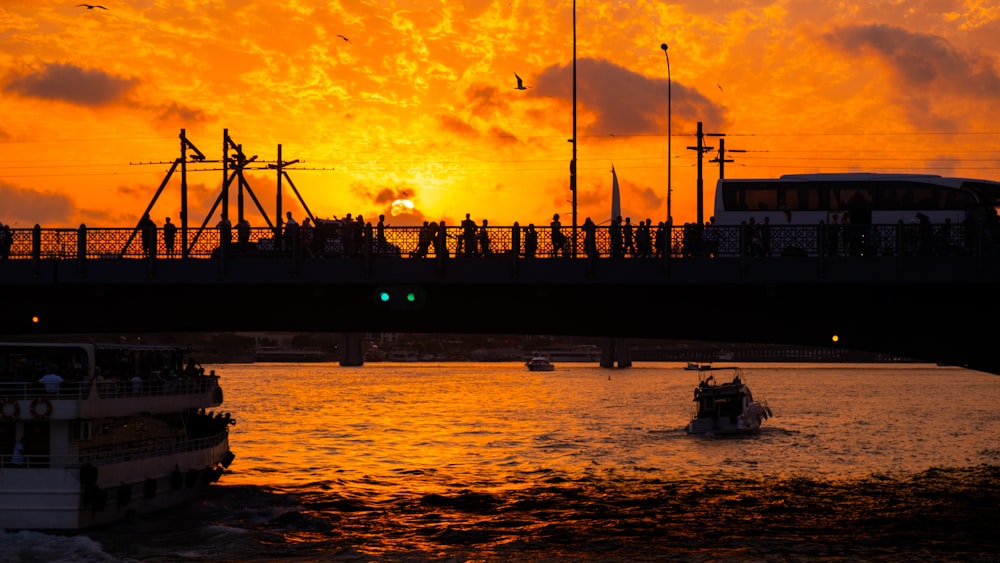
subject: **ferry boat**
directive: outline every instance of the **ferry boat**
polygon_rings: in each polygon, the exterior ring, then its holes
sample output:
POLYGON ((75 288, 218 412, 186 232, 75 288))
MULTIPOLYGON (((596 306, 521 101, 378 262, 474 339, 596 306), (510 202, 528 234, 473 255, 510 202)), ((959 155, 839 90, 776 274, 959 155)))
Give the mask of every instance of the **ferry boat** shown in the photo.
POLYGON ((572 347, 537 350, 533 354, 544 355, 554 362, 600 362, 601 358, 601 347, 594 345, 577 345, 572 347))
POLYGON ((555 367, 553 363, 550 360, 548 356, 542 355, 535 355, 525 362, 529 371, 541 372, 544 371, 554 371, 555 367))
POLYGON ((6 343, 0 343, 0 499, 0 529, 12 530, 76 531, 108 525, 133 515, 158 511, 189 502, 203 494, 212 482, 216 482, 235 458, 228 445, 229 426, 236 423, 230 414, 210 411, 223 403, 223 393, 214 371, 207 374, 191 359, 184 365, 184 349, 166 346, 78 343, 6 343))
POLYGON ((741 369, 737 367, 711 367, 699 370, 700 380, 694 392, 694 400, 696 404, 696 414, 687 426, 687 433, 719 436, 747 434, 759 431, 762 422, 774 414, 766 403, 754 400, 750 390, 746 383, 741 369))

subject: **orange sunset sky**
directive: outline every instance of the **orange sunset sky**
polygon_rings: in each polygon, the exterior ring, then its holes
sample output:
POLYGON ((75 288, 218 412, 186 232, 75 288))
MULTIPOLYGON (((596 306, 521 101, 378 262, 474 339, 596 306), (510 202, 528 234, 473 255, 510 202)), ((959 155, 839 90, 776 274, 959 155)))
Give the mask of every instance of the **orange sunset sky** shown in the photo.
MULTIPOLYGON (((547 224, 555 211, 571 222, 568 167, 572 152, 573 1, 569 0, 283 0, 103 0, 104 9, 37 0, 0 0, 0 222, 19 227, 134 226, 179 153, 179 130, 210 159, 221 158, 224 129, 262 164, 276 160, 279 143, 285 160, 301 160, 288 173, 312 212, 320 218, 360 213, 372 223, 383 212, 394 227, 442 219, 454 226, 467 213, 492 225, 547 224), (412 200, 413 209, 393 216, 394 200, 412 200), (515 72, 529 89, 515 90, 515 72)), ((687 0, 674 2, 577 0, 578 222, 591 215, 599 224, 609 218, 613 165, 620 181, 623 216, 665 221, 669 157, 674 223, 695 220, 696 122, 708 133, 725 133, 726 177, 768 177, 791 173, 861 171, 908 172, 1000 179, 1000 5, 987 0, 687 0), (669 44, 673 133, 668 157, 668 67, 661 43, 669 44)), ((189 167, 190 224, 201 224, 219 193, 223 173, 207 164, 189 167)), ((249 184, 273 219, 275 172, 248 170, 249 184)), ((152 218, 179 217, 180 175, 174 176, 153 208, 152 218)), ((717 151, 704 158, 705 217, 711 214, 717 151)), ((285 183, 284 207, 301 219, 304 213, 285 183)), ((248 199, 248 220, 257 227, 265 224, 248 199)))

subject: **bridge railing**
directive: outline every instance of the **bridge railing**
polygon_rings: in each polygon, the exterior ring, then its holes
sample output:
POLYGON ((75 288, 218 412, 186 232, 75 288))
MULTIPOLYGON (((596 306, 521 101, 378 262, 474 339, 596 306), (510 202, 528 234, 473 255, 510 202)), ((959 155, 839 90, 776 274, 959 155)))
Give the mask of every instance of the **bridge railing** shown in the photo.
POLYGON ((265 256, 285 255, 332 258, 375 256, 406 258, 484 256, 483 241, 487 241, 487 255, 547 258, 578 257, 606 258, 616 256, 643 258, 829 256, 979 255, 1000 247, 1000 227, 991 224, 978 227, 961 224, 920 225, 899 223, 874 225, 774 225, 762 229, 759 225, 719 226, 684 225, 658 231, 654 226, 646 239, 636 233, 632 247, 615 250, 617 237, 608 226, 595 227, 592 244, 581 228, 574 237, 571 229, 565 227, 566 244, 558 249, 548 226, 535 229, 537 243, 532 251, 528 227, 491 226, 468 237, 461 227, 444 226, 432 233, 422 227, 385 227, 383 239, 379 239, 370 225, 356 231, 322 226, 292 238, 271 228, 251 228, 240 233, 233 229, 189 230, 186 254, 182 248, 184 242, 179 232, 172 248, 158 229, 155 238, 146 240, 135 228, 13 228, 0 242, 0 259, 144 259, 150 257, 164 259, 217 257, 220 253, 265 256))

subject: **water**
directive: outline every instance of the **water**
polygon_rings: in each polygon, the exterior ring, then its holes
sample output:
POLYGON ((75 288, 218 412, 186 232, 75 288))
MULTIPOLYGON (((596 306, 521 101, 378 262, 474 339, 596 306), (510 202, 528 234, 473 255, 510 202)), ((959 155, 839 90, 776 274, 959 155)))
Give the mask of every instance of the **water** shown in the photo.
POLYGON ((1000 377, 978 372, 926 365, 747 364, 744 374, 756 398, 765 400, 775 413, 757 436, 721 439, 686 435, 697 375, 676 364, 638 364, 628 370, 607 370, 580 364, 560 364, 553 373, 530 373, 519 363, 381 364, 348 369, 335 364, 271 364, 207 366, 221 374, 228 408, 237 420, 230 442, 238 458, 207 499, 190 506, 86 534, 66 536, 21 532, 0 537, 0 549, 10 561, 675 561, 997 561, 1000 545, 1000 377))

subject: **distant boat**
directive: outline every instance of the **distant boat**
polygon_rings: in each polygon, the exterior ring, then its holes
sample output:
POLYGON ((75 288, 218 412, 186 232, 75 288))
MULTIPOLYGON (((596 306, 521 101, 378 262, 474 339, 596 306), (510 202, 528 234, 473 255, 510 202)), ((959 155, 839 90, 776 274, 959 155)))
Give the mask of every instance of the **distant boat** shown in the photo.
POLYGON ((387 352, 384 360, 391 362, 417 362, 419 359, 417 352, 413 350, 403 349, 395 349, 387 352))
POLYGON ((754 400, 750 390, 745 381, 742 371, 737 367, 699 369, 700 380, 694 391, 694 400, 696 404, 696 414, 687 427, 687 433, 720 436, 748 434, 758 432, 762 422, 774 414, 766 403, 754 400))
POLYGON ((703 364, 696 362, 688 362, 684 370, 695 371, 699 371, 709 369, 711 369, 711 363, 703 364))
POLYGON ((554 365, 547 356, 541 355, 535 355, 526 362, 526 366, 529 371, 535 371, 539 372, 546 371, 554 371, 554 365))

